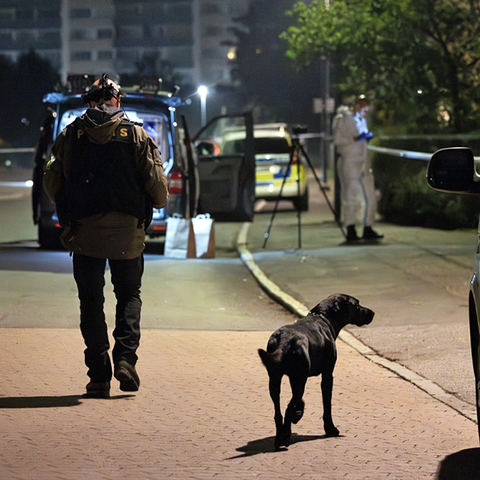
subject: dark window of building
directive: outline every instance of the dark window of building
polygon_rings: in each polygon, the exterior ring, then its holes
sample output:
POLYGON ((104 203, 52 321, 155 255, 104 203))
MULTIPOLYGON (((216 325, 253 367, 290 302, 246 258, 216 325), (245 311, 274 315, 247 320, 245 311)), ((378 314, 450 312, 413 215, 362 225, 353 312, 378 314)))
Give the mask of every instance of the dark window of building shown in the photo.
POLYGON ((39 34, 39 41, 48 42, 55 42, 60 40, 60 32, 58 31, 50 30, 46 30, 44 31, 40 31, 39 34))
POLYGON ((21 20, 32 20, 34 11, 33 9, 17 9, 16 12, 16 19, 21 20))
POLYGON ((15 18, 15 9, 11 8, 1 8, 0 11, 0 20, 14 20, 15 18))
POLYGON ((13 37, 12 32, 0 32, 0 45, 7 45, 11 43, 13 39, 13 37))
POLYGON ((74 61, 87 61, 91 60, 91 52, 89 51, 76 51, 71 53, 71 60, 74 61))
POLYGON ((204 14, 218 14, 222 13, 222 10, 218 3, 211 2, 207 2, 202 5, 201 9, 201 13, 204 14))
POLYGON ((117 59, 126 61, 130 61, 133 62, 137 60, 138 56, 136 50, 130 50, 122 49, 117 51, 117 59))
POLYGON ((48 9, 48 8, 45 9, 41 8, 43 9, 38 9, 38 10, 37 14, 39 19, 48 19, 59 18, 60 14, 59 10, 52 9, 48 9))
POLYGON ((144 27, 136 25, 138 26, 131 26, 119 27, 117 31, 119 40, 120 39, 139 39, 143 37, 143 28, 144 27))
POLYGON ((23 43, 31 43, 36 41, 36 36, 34 32, 30 31, 19 31, 16 36, 17 40, 23 43))
POLYGON ((97 33, 97 38, 100 39, 107 39, 112 38, 112 30, 110 29, 99 29, 97 33))
POLYGON ((112 51, 108 50, 100 50, 102 51, 98 51, 98 59, 101 60, 109 60, 113 58, 113 56, 112 51))
POLYGON ((71 33, 71 40, 74 40, 79 41, 88 39, 88 31, 81 29, 73 29, 71 33))
POLYGON ((91 17, 91 13, 90 9, 86 8, 75 8, 71 10, 71 18, 89 18, 91 17))
POLYGON ((224 33, 222 27, 212 25, 208 25, 203 28, 203 35, 206 36, 220 36, 224 33))
POLYGON ((161 25, 154 25, 150 27, 149 32, 150 38, 151 38, 155 40, 162 40, 164 37, 163 33, 163 29, 161 25))
POLYGON ((185 41, 191 40, 192 36, 192 31, 189 25, 169 25, 164 27, 163 31, 164 33, 164 37, 166 41, 170 41, 174 43, 185 43, 185 41))
POLYGON ((187 5, 173 5, 168 8, 168 15, 174 18, 190 18, 192 13, 191 6, 187 5))

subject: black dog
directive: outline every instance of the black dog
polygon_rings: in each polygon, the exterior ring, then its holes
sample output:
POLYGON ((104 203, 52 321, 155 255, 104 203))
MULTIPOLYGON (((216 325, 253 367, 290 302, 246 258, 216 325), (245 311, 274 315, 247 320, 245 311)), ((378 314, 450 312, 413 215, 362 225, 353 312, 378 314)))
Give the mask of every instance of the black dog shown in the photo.
POLYGON ((259 348, 258 352, 268 372, 269 378, 269 391, 275 407, 275 422, 276 426, 275 451, 284 446, 289 447, 291 434, 291 423, 295 424, 302 418, 305 404, 303 398, 307 377, 322 375, 321 387, 324 411, 323 419, 326 436, 336 436, 340 433, 332 421, 331 408, 333 381, 333 372, 337 356, 335 341, 341 329, 348 324, 362 326, 371 323, 374 316, 373 311, 360 305, 358 300, 351 296, 342 294, 334 294, 321 302, 310 311, 307 316, 301 319, 294 324, 281 327, 272 334, 268 342, 267 352, 259 348), (292 391, 292 398, 286 410, 284 423, 280 408, 280 396, 282 375, 288 375, 292 391))

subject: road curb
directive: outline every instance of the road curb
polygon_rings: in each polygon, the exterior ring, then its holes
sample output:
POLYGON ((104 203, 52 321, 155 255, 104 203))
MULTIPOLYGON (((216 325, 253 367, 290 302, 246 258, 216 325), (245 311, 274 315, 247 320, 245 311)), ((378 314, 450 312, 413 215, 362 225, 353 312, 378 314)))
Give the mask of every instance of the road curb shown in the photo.
MULTIPOLYGON (((449 393, 433 382, 421 376, 402 365, 382 357, 347 331, 340 331, 339 339, 354 349, 363 356, 374 363, 391 371, 403 379, 413 384, 432 397, 448 406, 476 424, 477 416, 475 406, 463 401, 449 393)), ((242 225, 237 237, 237 251, 242 261, 252 274, 262 289, 275 301, 300 318, 304 317, 310 311, 307 307, 285 292, 265 275, 255 261, 254 257, 248 249, 248 232, 251 224, 247 222, 242 225)))

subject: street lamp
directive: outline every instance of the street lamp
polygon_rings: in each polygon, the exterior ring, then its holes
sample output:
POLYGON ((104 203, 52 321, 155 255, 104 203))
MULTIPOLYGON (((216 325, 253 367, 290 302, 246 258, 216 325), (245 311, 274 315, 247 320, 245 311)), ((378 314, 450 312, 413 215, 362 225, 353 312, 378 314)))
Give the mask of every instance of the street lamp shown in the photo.
POLYGON ((197 92, 199 94, 201 103, 201 126, 204 126, 206 123, 206 98, 208 93, 208 89, 207 87, 202 85, 198 87, 197 92))

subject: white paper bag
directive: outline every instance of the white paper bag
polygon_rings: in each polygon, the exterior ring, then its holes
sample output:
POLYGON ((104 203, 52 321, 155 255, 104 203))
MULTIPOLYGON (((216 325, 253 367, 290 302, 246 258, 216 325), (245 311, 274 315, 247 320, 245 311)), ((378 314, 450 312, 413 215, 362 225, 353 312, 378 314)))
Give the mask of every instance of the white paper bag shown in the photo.
POLYGON ((181 258, 196 258, 195 240, 192 222, 190 219, 183 218, 174 213, 174 216, 167 218, 167 227, 165 240, 164 257, 181 258))
POLYGON ((195 246, 197 258, 215 258, 215 244, 214 225, 214 221, 209 214, 201 214, 191 219, 195 238, 195 246))

